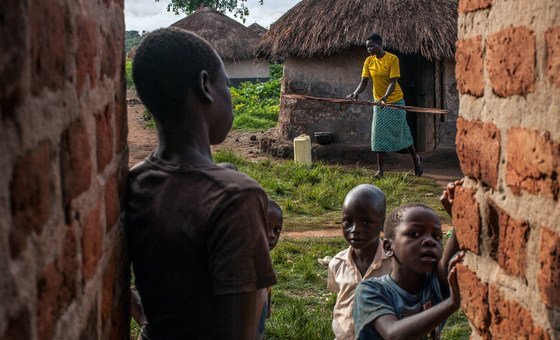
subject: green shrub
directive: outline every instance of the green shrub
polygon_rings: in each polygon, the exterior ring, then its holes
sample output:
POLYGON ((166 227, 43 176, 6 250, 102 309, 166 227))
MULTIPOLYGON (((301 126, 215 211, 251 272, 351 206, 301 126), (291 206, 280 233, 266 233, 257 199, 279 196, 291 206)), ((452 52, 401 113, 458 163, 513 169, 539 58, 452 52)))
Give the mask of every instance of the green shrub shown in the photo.
POLYGON ((127 57, 125 64, 125 72, 126 88, 129 89, 133 88, 134 86, 134 84, 132 74, 132 59, 128 59, 127 57))

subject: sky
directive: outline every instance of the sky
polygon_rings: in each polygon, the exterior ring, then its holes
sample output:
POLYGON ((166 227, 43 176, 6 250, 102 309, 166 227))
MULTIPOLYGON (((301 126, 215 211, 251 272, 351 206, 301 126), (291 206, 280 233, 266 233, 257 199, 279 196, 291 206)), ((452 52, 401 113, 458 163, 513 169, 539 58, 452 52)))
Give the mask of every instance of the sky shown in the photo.
MULTIPOLYGON (((125 18, 126 30, 147 31, 152 31, 158 28, 167 27, 185 16, 184 14, 176 15, 171 12, 167 12, 166 7, 172 1, 168 0, 161 0, 157 2, 154 0, 125 0, 125 18)), ((300 0, 264 0, 264 5, 259 5, 257 0, 248 0, 246 3, 250 13, 246 20, 245 25, 247 26, 255 22, 264 27, 267 28, 275 21, 298 2, 300 0)), ((240 22, 240 20, 233 17, 232 13, 225 13, 229 16, 240 22)))

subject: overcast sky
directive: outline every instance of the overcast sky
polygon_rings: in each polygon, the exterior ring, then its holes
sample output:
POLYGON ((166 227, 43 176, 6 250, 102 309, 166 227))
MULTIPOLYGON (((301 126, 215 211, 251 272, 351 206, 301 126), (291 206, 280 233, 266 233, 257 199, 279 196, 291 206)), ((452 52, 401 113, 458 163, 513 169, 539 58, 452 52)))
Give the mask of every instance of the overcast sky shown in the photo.
MULTIPOLYGON (((162 27, 166 27, 184 17, 184 14, 176 15, 171 12, 167 12, 166 7, 172 1, 168 0, 160 0, 158 3, 153 0, 125 0, 125 16, 126 30, 136 30, 140 32, 144 30, 149 31, 162 27)), ((300 0, 264 0, 263 6, 259 5, 257 0, 248 0, 246 4, 249 9, 250 14, 246 20, 245 25, 249 25, 256 22, 260 25, 266 28, 297 3, 300 0)), ((232 13, 225 13, 229 16, 241 22, 239 19, 234 18, 232 13)))

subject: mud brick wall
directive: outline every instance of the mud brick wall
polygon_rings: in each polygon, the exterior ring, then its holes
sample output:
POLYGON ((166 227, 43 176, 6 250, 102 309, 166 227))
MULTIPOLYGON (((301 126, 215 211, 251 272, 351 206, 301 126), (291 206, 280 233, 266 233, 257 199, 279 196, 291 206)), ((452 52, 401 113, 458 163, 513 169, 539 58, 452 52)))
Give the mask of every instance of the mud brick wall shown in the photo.
POLYGON ((457 43, 456 66, 457 83, 460 94, 460 113, 456 143, 465 181, 464 186, 458 193, 453 212, 454 223, 461 246, 468 252, 459 272, 463 308, 473 328, 473 338, 516 339, 560 339, 560 51, 560 0, 519 1, 497 0, 459 0, 459 39, 457 43))
POLYGON ((0 4, 0 311, 0 339, 115 339, 128 337, 128 295, 129 274, 122 227, 119 222, 120 207, 127 166, 125 89, 123 81, 124 59, 124 0, 75 1, 71 0, 2 0, 0 4))

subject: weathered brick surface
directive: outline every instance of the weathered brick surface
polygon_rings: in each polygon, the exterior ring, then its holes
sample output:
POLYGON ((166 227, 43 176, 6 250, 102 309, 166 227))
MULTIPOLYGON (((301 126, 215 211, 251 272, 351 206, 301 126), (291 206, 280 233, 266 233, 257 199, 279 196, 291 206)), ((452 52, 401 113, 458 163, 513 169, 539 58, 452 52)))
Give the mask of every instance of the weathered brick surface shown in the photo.
POLYGON ((37 285, 38 298, 38 305, 36 326, 39 339, 52 339, 54 334, 57 321, 74 298, 76 293, 76 275, 78 266, 77 259, 77 248, 76 244, 75 233, 71 227, 68 227, 66 232, 63 250, 59 257, 56 261, 49 264, 43 269, 37 285))
POLYGON ((117 174, 113 174, 107 181, 105 188, 105 201, 106 219, 107 231, 108 233, 111 229, 117 222, 119 218, 121 204, 120 206, 119 190, 118 185, 117 174))
POLYGON ((456 190, 456 195, 453 208, 453 223, 457 237, 457 238, 462 249, 466 249, 478 254, 479 252, 479 241, 481 226, 481 219, 479 209, 479 205, 474 196, 475 192, 469 189, 458 187, 456 190))
POLYGON ((472 12, 477 10, 489 8, 492 4, 492 0, 459 0, 459 12, 462 13, 472 12))
POLYGON ((66 51, 66 33, 65 26, 66 8, 58 0, 31 1, 29 13, 32 63, 32 90, 34 94, 39 94, 44 87, 54 91, 63 88, 66 75, 66 67, 65 63, 66 51))
POLYGON ((547 54, 547 61, 546 72, 548 76, 551 83, 560 89, 560 26, 558 26, 549 28, 545 33, 545 35, 547 54))
POLYGON ((463 264, 458 264, 457 267, 458 275, 458 279, 460 283, 461 307, 480 335, 485 335, 488 333, 491 319, 488 302, 488 285, 482 282, 472 270, 463 264))
MULTIPOLYGON (((96 304, 93 309, 90 313, 86 325, 80 334, 80 340, 94 340, 99 339, 99 336, 97 331, 98 319, 98 309, 96 304)), ((128 337, 123 337, 120 339, 125 339, 128 337)))
POLYGON ((100 209, 101 207, 99 203, 90 211, 83 224, 82 248, 83 276, 85 281, 89 280, 95 273, 99 261, 102 255, 103 245, 103 227, 101 223, 100 209))
POLYGON ((537 324, 533 318, 530 310, 515 301, 507 299, 505 295, 500 292, 496 287, 490 285, 489 294, 489 300, 492 319, 491 333, 493 338, 500 339, 550 339, 549 335, 537 324))
POLYGON ((44 224, 48 220, 52 213, 52 200, 54 193, 52 178, 52 172, 50 167, 51 161, 51 148, 49 142, 42 142, 33 150, 19 158, 14 168, 10 188, 12 194, 11 201, 12 215, 14 227, 11 229, 10 238, 10 249, 12 257, 17 257, 21 251, 25 248, 29 234, 33 231, 40 233, 44 224))
POLYGON ((113 78, 115 75, 117 69, 117 65, 115 64, 115 60, 118 60, 120 46, 118 45, 118 41, 116 40, 117 36, 109 34, 105 34, 102 39, 104 40, 103 51, 101 63, 101 75, 106 77, 113 78))
POLYGON ((97 33, 97 26, 95 22, 81 15, 76 18, 78 30, 78 49, 76 55, 77 78, 76 83, 76 90, 80 95, 86 79, 89 79, 90 84, 90 88, 95 87, 97 75, 96 74, 96 56, 98 52, 97 33))
POLYGON ((472 38, 459 40, 457 41, 456 58, 456 64, 455 68, 456 72, 457 84, 460 93, 473 95, 479 97, 484 94, 483 54, 482 43, 482 38, 480 35, 472 38))
POLYGON ((538 283, 542 299, 546 306, 550 308, 560 308, 560 235, 544 227, 541 235, 539 261, 538 283))
POLYGON ((525 278, 525 271, 527 264, 527 245, 530 229, 527 222, 513 219, 508 215, 506 211, 500 208, 495 204, 490 204, 489 209, 493 212, 490 214, 497 216, 497 220, 490 223, 498 223, 499 237, 497 253, 497 260, 500 266, 510 275, 525 278))
POLYGON ((25 60, 27 27, 25 24, 26 9, 23 2, 18 0, 4 0, 0 2, 0 22, 5 24, 0 25, 0 51, 2 51, 2 57, 6 62, 0 63, 0 116, 13 117, 15 108, 20 104, 23 95, 21 85, 21 78, 25 60))
POLYGON ((9 319, 7 329, 4 334, 0 338, 4 340, 24 340, 31 339, 31 329, 29 312, 25 310, 13 317, 9 319))
POLYGON ((101 297, 101 321, 104 328, 111 316, 111 313, 113 306, 114 293, 115 283, 118 273, 117 268, 117 252, 115 251, 110 258, 103 275, 101 297))
POLYGON ((110 162, 113 156, 113 135, 110 123, 110 112, 109 110, 110 106, 108 105, 103 113, 96 115, 96 127, 97 165, 98 173, 102 172, 105 168, 110 162))
POLYGON ((514 194, 520 195, 522 191, 526 191, 532 194, 557 199, 560 188, 558 177, 560 170, 560 144, 551 141, 548 133, 541 133, 535 130, 531 130, 522 128, 513 128, 508 131, 508 137, 506 153, 506 183, 514 194))
POLYGON ((486 185, 496 188, 498 177, 498 170, 500 155, 500 132, 494 124, 477 121, 469 121, 462 118, 458 118, 457 123, 456 147, 462 171, 465 175, 480 180, 486 185))
POLYGON ((525 95, 534 91, 535 76, 536 38, 533 31, 525 27, 517 27, 515 28, 509 28, 490 35, 486 41, 486 66, 491 86, 495 94, 502 97, 514 95, 525 95))
POLYGON ((122 94, 116 94, 114 99, 115 101, 114 111, 115 121, 115 129, 116 151, 119 152, 123 151, 127 146, 127 136, 128 132, 127 117, 127 110, 125 94, 125 86, 124 81, 121 85, 122 89, 122 94))
POLYGON ((71 201, 88 188, 91 182, 91 177, 92 167, 90 157, 90 145, 87 130, 83 120, 79 120, 71 125, 65 132, 62 139, 61 166, 61 172, 63 195, 63 201, 64 205, 68 205, 71 201))

